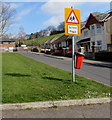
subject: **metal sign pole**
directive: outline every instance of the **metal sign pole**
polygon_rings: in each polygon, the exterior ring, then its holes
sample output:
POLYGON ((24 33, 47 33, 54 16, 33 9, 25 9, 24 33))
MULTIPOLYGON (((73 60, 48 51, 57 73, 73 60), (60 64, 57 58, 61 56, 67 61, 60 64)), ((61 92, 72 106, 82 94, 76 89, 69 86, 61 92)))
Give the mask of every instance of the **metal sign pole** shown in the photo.
POLYGON ((76 56, 74 52, 75 48, 74 44, 76 43, 74 43, 75 37, 74 36, 78 36, 82 35, 81 34, 81 26, 80 22, 81 24, 80 17, 80 10, 78 9, 73 9, 72 5, 71 8, 65 8, 65 35, 73 36, 72 41, 72 81, 75 82, 76 82, 75 77, 75 72, 76 60, 76 56))
POLYGON ((72 81, 75 82, 75 67, 74 69, 75 65, 75 58, 74 49, 75 51, 74 42, 74 35, 72 38, 72 81))

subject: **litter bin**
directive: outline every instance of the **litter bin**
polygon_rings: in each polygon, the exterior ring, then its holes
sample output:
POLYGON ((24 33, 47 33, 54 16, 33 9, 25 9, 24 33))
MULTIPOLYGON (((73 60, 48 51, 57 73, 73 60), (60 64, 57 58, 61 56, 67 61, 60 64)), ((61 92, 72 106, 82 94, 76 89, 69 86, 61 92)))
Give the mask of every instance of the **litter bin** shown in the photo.
POLYGON ((84 59, 84 54, 79 52, 77 52, 76 54, 75 52, 76 58, 76 64, 75 69, 81 69, 82 68, 82 64, 84 59))

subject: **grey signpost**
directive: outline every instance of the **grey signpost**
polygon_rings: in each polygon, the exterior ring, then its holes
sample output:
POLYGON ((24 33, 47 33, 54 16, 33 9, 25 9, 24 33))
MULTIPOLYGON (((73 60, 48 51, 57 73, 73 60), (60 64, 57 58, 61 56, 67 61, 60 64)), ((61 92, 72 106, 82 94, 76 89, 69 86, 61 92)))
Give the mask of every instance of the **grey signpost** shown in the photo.
POLYGON ((81 32, 80 27, 80 10, 78 9, 73 9, 73 7, 69 8, 65 8, 65 35, 73 36, 72 37, 72 81, 75 82, 76 82, 75 77, 75 70, 76 62, 75 47, 74 43, 75 41, 75 36, 80 36, 81 32))
POLYGON ((74 36, 72 36, 72 81, 75 82, 75 56, 74 52, 75 48, 74 43, 74 36))

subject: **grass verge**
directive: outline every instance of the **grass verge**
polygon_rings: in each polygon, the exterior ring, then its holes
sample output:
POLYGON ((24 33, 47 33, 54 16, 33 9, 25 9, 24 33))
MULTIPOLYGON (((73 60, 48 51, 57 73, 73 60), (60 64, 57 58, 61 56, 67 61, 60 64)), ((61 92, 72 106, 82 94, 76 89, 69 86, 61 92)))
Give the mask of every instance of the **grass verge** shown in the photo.
POLYGON ((84 77, 76 76, 77 82, 78 83, 72 83, 71 80, 71 73, 48 65, 34 60, 23 56, 17 53, 3 53, 2 59, 3 63, 2 70, 3 75, 2 84, 2 102, 5 103, 17 103, 28 102, 43 101, 60 100, 79 99, 106 97, 110 97, 110 91, 112 91, 112 88, 108 86, 102 84, 85 78, 84 77))

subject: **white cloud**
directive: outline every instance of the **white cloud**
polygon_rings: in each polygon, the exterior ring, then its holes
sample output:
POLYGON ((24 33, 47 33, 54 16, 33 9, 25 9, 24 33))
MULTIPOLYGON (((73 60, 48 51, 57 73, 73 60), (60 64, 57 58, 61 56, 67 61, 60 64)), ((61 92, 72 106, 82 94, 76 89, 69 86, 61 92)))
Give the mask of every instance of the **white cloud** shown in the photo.
MULTIPOLYGON (((56 0, 49 0, 49 2, 45 3, 41 8, 41 10, 47 14, 49 14, 53 16, 45 22, 42 24, 47 25, 52 25, 50 24, 55 25, 59 25, 60 22, 64 21, 64 8, 71 8, 72 5, 74 9, 76 8, 77 10, 77 6, 79 7, 83 7, 83 5, 87 2, 84 2, 89 0, 82 0, 82 2, 80 2, 80 0, 77 2, 69 2, 73 0, 58 0, 56 1, 58 2, 53 2, 56 0), (67 2, 62 2, 64 1, 65 1, 67 2), (60 2, 58 1, 62 1, 60 2)), ((103 3, 104 5, 103 1, 100 0, 96 2, 96 6, 98 3, 98 5, 103 3)), ((87 16, 89 15, 89 11, 88 11, 85 13, 84 13, 81 11, 84 15, 82 16, 87 16)), ((80 20, 85 20, 88 18, 83 19, 85 18, 81 16, 82 19, 80 20)), ((95 9, 97 10, 98 8, 96 7, 95 9)), ((109 0, 107 0, 106 4, 108 1, 109 0)), ((93 11, 94 13, 94 8, 93 11)), ((94 2, 95 4, 95 1, 94 2)))
POLYGON ((58 2, 48 2, 44 4, 41 8, 44 12, 51 14, 60 14, 64 13, 64 8, 71 8, 69 7, 79 4, 77 3, 71 2, 73 3, 69 2, 70 3, 66 2, 60 2, 62 3, 58 2))
POLYGON ((62 3, 58 2, 50 2, 54 0, 50 0, 50 1, 44 4, 41 8, 42 11, 48 14, 51 14, 53 16, 45 22, 42 24, 47 25, 59 25, 60 22, 64 21, 64 8, 71 8, 71 6, 75 7, 76 6, 79 4, 82 4, 80 3, 76 2, 78 3, 72 2, 60 2, 62 3))
MULTIPOLYGON (((33 6, 23 10, 19 13, 16 15, 16 20, 20 20, 21 19, 25 16, 29 14, 30 12, 38 7, 38 4, 34 4, 33 6)), ((22 5, 22 4, 21 3, 21 5, 22 5)))
POLYGON ((64 16, 54 16, 52 17, 43 23, 43 24, 47 26, 52 25, 60 25, 58 24, 64 20, 63 17, 64 16))
POLYGON ((21 18, 29 14, 32 10, 32 8, 27 8, 29 9, 26 9, 17 14, 16 19, 17 20, 23 19, 21 18))
POLYGON ((24 4, 21 3, 10 3, 11 7, 15 9, 19 8, 20 7, 24 4))

